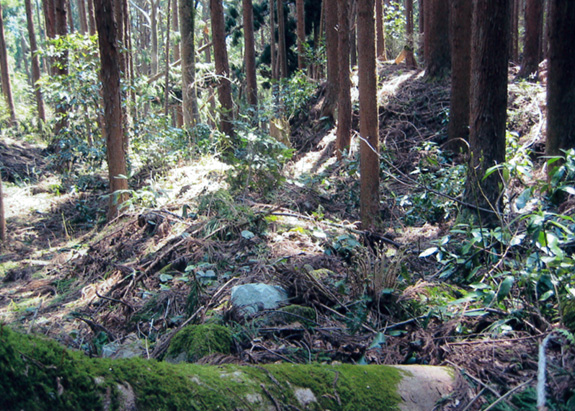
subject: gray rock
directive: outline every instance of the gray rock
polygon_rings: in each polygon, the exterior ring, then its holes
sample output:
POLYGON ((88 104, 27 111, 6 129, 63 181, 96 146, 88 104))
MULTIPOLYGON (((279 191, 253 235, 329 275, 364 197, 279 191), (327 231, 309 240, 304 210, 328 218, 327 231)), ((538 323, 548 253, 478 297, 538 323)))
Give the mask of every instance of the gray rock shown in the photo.
POLYGON ((274 286, 262 283, 253 283, 233 287, 231 293, 231 306, 237 309, 245 316, 251 316, 259 311, 276 309, 284 305, 288 304, 288 295, 285 289, 279 286, 274 286))

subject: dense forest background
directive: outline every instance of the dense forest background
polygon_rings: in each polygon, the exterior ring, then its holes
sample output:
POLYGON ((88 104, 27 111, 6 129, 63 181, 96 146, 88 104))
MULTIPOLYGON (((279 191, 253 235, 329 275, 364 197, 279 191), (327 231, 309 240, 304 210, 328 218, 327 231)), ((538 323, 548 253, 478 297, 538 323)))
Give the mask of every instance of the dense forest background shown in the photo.
POLYGON ((94 357, 136 356, 161 360, 175 356, 170 344, 182 330, 219 341, 186 359, 207 364, 322 363, 450 365, 461 377, 462 385, 444 406, 449 409, 573 409, 575 405, 575 219, 575 71, 571 44, 575 36, 575 3, 556 0, 402 0, 117 0, 1 0, 0 63, 3 97, 0 102, 0 321, 21 332, 44 335, 94 357), (233 289, 244 285, 277 286, 286 297, 270 308, 267 301, 236 302, 233 289), (249 303, 255 312, 241 310, 249 303))

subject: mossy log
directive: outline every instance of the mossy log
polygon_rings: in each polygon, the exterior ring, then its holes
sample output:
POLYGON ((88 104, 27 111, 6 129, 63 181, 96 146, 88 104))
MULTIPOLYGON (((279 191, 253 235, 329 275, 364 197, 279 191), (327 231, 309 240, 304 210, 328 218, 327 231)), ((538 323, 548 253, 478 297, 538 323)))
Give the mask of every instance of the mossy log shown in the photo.
POLYGON ((53 341, 17 333, 4 326, 0 326, 0 409, 5 410, 282 410, 396 410, 429 410, 437 400, 451 391, 454 384, 451 370, 439 367, 332 365, 321 364, 305 365, 277 364, 258 366, 205 366, 193 364, 176 364, 140 359, 117 360, 88 358, 82 353, 66 349, 53 341))

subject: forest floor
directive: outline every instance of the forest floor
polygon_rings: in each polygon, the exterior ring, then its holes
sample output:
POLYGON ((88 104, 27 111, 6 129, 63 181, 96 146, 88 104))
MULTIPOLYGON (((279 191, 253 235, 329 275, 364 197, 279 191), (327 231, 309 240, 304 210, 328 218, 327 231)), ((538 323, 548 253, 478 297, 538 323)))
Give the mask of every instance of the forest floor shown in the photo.
MULTIPOLYGON (((380 68, 380 135, 383 152, 381 226, 377 233, 362 230, 358 224, 357 136, 351 154, 338 163, 333 155, 334 129, 320 117, 321 97, 314 98, 306 110, 291 122, 291 142, 296 154, 284 171, 285 180, 272 195, 263 196, 248 192, 233 196, 227 190, 226 176, 229 166, 210 156, 167 170, 155 170, 139 183, 157 199, 156 208, 130 208, 109 224, 100 223, 106 206, 105 181, 100 175, 85 176, 85 189, 70 190, 60 176, 50 171, 43 148, 4 137, 0 146, 10 243, 0 255, 0 320, 22 331, 46 335, 93 356, 116 356, 123 349, 148 358, 161 358, 174 331, 189 323, 220 322, 233 329, 235 347, 231 355, 212 355, 202 359, 201 363, 340 362, 344 363, 449 365, 461 373, 461 385, 445 408, 477 410, 499 400, 494 409, 531 409, 537 377, 538 345, 553 325, 534 311, 531 316, 511 318, 511 311, 492 308, 481 309, 460 300, 468 289, 444 275, 444 267, 432 258, 420 258, 420 254, 443 238, 458 221, 453 178, 464 178, 461 157, 443 155, 440 149, 445 140, 449 100, 449 82, 429 83, 418 71, 384 63, 380 68), (230 290, 235 285, 258 282, 281 285, 289 292, 290 303, 311 308, 315 313, 311 322, 298 316, 246 319, 230 308, 230 290), (437 196, 426 190, 418 176, 430 170, 436 174, 434 188, 449 197, 437 196)), ((541 86, 511 83, 509 104, 510 126, 536 152, 543 152, 544 96, 541 86)), ((548 395, 560 404, 575 383, 573 350, 552 342, 548 348, 548 395)))

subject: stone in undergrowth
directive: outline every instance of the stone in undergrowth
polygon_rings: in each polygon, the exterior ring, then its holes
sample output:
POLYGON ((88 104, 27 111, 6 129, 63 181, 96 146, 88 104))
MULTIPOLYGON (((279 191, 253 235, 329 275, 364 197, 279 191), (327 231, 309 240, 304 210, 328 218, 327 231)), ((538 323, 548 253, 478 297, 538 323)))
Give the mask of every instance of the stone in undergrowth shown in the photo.
POLYGON ((172 339, 169 346, 165 360, 172 363, 187 362, 195 362, 208 355, 216 353, 226 354, 230 354, 232 342, 232 334, 230 330, 223 326, 215 324, 202 324, 200 325, 192 325, 185 327, 176 334, 172 339))
POLYGON ((251 316, 260 311, 267 310, 273 310, 288 304, 288 295, 285 289, 279 286, 275 286, 262 283, 252 283, 232 287, 231 300, 232 307, 245 316, 251 316))

